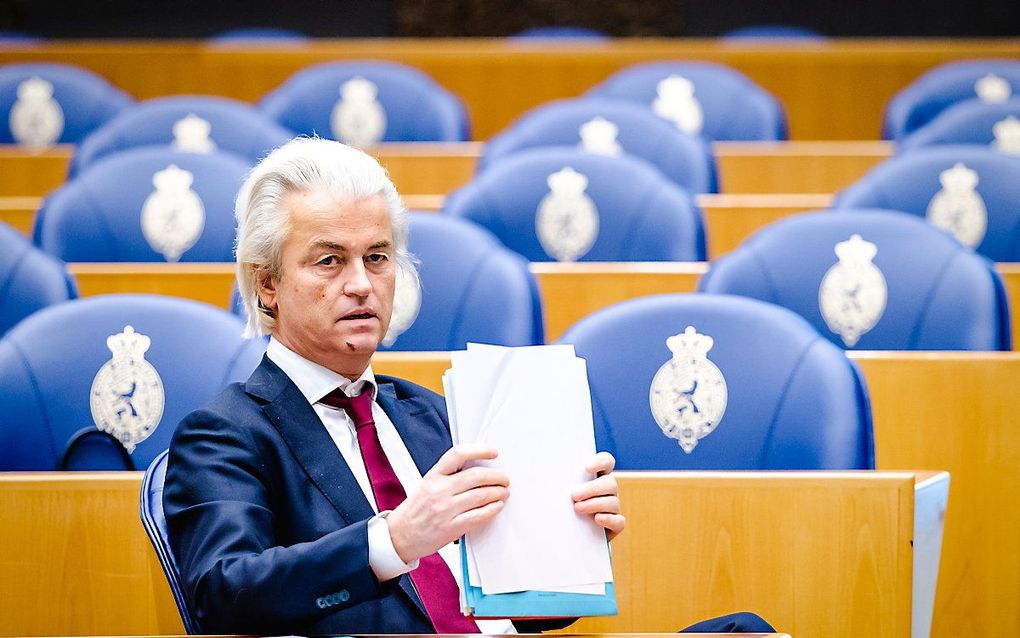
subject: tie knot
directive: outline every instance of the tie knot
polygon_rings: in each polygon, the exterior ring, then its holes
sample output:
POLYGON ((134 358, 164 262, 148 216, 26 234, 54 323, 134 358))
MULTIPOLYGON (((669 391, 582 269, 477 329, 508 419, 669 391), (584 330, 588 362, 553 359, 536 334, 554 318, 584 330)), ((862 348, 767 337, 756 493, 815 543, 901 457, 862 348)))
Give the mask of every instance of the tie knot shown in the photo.
POLYGON ((332 407, 344 410, 354 423, 355 427, 359 429, 367 425, 374 425, 374 420, 372 414, 372 393, 367 387, 361 394, 349 398, 341 389, 336 389, 324 397, 321 402, 332 407))

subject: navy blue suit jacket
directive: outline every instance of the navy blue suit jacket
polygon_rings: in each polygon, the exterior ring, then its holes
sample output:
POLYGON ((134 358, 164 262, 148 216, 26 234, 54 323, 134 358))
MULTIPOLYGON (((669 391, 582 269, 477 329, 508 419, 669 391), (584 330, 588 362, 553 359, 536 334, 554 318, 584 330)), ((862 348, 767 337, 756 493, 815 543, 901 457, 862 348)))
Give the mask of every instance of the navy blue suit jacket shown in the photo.
MULTIPOLYGON (((340 634, 429 633, 435 632, 407 575, 379 584, 368 563, 367 522, 375 513, 317 414, 295 385, 272 361, 265 357, 246 384, 232 384, 206 407, 191 414, 180 423, 171 444, 163 500, 170 538, 192 612, 204 633, 245 634, 340 634)), ((426 473, 451 445, 444 400, 437 394, 404 380, 378 376, 378 402, 397 428, 419 471, 426 473)), ((518 623, 519 630, 537 630, 544 626, 518 623)))

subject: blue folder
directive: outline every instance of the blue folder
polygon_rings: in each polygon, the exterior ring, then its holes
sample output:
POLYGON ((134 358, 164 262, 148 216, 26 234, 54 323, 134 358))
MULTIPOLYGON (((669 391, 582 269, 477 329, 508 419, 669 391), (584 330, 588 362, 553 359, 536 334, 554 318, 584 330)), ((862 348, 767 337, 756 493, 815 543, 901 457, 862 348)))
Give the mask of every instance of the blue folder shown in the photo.
POLYGON ((538 591, 528 591, 499 594, 484 594, 481 588, 470 585, 467 559, 466 540, 463 536, 459 544, 461 554, 462 572, 462 580, 467 606, 474 618, 533 618, 610 616, 618 614, 614 586, 612 582, 605 583, 605 594, 599 595, 538 591))

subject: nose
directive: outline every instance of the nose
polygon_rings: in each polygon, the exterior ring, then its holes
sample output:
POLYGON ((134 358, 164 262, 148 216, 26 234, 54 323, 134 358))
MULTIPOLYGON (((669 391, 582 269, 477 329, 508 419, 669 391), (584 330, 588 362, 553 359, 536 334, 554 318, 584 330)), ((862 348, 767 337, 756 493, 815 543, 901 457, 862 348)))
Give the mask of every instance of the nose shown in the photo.
POLYGON ((348 269, 348 276, 344 284, 342 291, 345 295, 359 297, 366 297, 371 293, 372 285, 367 273, 364 263, 360 260, 352 260, 348 269))

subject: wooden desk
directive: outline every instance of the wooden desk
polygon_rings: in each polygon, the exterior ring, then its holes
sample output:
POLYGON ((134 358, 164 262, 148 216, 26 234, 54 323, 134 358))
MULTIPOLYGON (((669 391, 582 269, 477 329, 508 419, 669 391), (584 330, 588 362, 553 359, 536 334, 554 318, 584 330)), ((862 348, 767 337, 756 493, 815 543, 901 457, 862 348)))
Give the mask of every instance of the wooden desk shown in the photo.
POLYGON ((229 309, 235 276, 233 263, 70 263, 67 268, 77 281, 80 296, 85 297, 103 294, 126 293, 158 294, 186 298, 229 309))
POLYGON ((40 197, 10 196, 0 196, 0 222, 8 225, 30 237, 32 233, 36 213, 42 201, 40 197))
MULTIPOLYGON (((752 608, 783 630, 799 636, 865 636, 907 638, 910 631, 911 550, 914 489, 913 473, 697 473, 620 474, 619 481, 629 528, 614 544, 614 569, 621 612, 617 618, 581 620, 571 632, 672 631, 706 617, 752 608)), ((183 634, 183 630, 163 575, 138 518, 139 473, 0 473, 0 598, 0 635, 94 635, 183 634)))
MULTIPOLYGON (((933 624, 933 637, 1020 635, 1020 501, 1020 441, 1015 420, 1020 412, 1020 353, 918 352, 853 352, 849 354, 862 368, 870 394, 874 418, 878 468, 885 469, 908 467, 943 468, 951 474, 953 483, 946 523, 933 624)), ((448 353, 379 353, 372 362, 376 373, 402 376, 441 392, 441 375, 450 366, 448 353)))
POLYGON ((202 42, 52 41, 37 46, 0 48, 0 64, 19 62, 62 62, 86 67, 139 99, 176 94, 214 94, 255 102, 300 69, 322 62, 367 59, 391 60, 416 66, 462 99, 467 106, 475 139, 487 139, 527 110, 550 100, 578 96, 619 69, 638 63, 662 60, 704 60, 728 65, 748 75, 784 103, 793 139, 878 139, 883 108, 893 95, 931 67, 955 60, 974 58, 1016 58, 1020 49, 1017 39, 960 40, 916 39, 838 39, 815 43, 728 42, 715 39, 621 39, 609 42, 571 44, 477 39, 447 40, 431 39, 348 39, 281 45, 217 46, 202 42))
MULTIPOLYGON (((843 188, 865 174, 870 168, 890 155, 890 146, 884 142, 816 142, 742 143, 724 142, 715 144, 722 192, 727 194, 794 193, 830 194, 843 188)), ((447 195, 468 182, 474 176, 478 158, 482 151, 482 143, 395 143, 381 145, 371 151, 388 170, 399 192, 404 196, 427 195, 447 195)), ((64 183, 72 147, 60 147, 37 154, 29 153, 9 145, 0 145, 0 196, 42 196, 64 183)))

